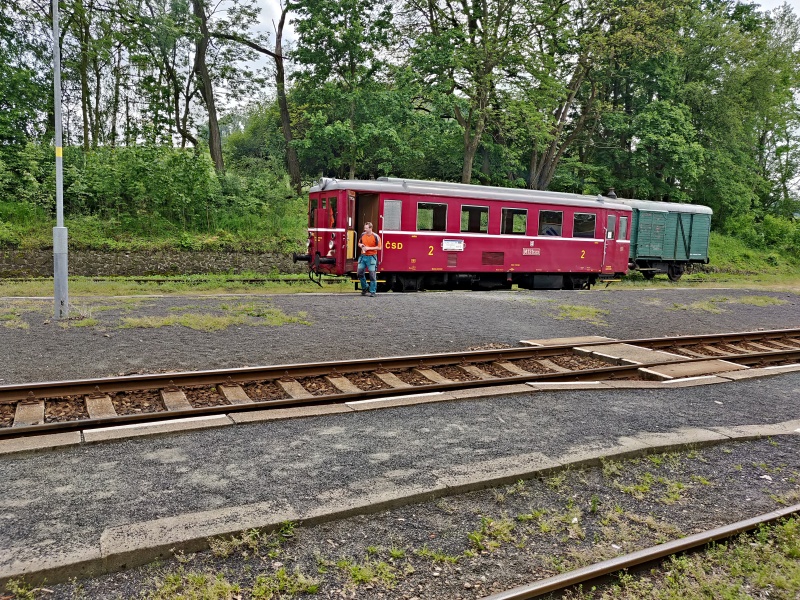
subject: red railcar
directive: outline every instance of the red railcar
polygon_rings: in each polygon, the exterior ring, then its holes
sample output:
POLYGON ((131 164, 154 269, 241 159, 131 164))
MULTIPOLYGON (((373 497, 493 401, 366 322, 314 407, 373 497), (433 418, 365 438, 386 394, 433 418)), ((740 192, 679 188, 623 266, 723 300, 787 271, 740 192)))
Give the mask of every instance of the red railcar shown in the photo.
POLYGON ((582 289, 602 280, 619 276, 627 271, 630 246, 631 208, 605 197, 391 178, 366 181, 323 179, 309 191, 308 253, 295 256, 295 260, 307 261, 312 275, 352 276, 357 270, 357 241, 365 222, 371 221, 382 242, 379 254, 379 290, 407 291, 424 289, 501 288, 516 284, 525 289, 582 289))

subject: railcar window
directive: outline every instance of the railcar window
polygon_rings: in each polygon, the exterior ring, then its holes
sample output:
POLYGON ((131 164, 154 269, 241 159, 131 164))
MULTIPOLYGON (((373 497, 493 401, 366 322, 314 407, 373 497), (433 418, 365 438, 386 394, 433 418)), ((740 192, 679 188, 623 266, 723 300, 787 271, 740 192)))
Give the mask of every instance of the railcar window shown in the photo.
POLYGON ((488 228, 489 207, 473 206, 462 205, 461 210, 461 232, 488 233, 488 228))
POLYGON ((575 213, 573 223, 573 237, 580 238, 595 238, 596 220, 596 215, 589 213, 575 213))
POLYGON ((326 199, 324 198, 321 199, 321 204, 320 208, 324 210, 325 208, 326 210, 327 206, 326 199))
POLYGON ((446 231, 446 223, 447 205, 435 203, 418 203, 417 218, 417 231, 446 231))
POLYGON ((333 228, 336 226, 338 214, 338 198, 334 197, 329 198, 330 208, 329 227, 333 228))
POLYGON ((521 235, 525 235, 527 231, 527 209, 514 209, 502 208, 502 215, 501 234, 521 235))
POLYGON ((311 199, 309 202, 309 220, 308 222, 310 227, 316 227, 316 213, 318 205, 318 199, 311 199))
POLYGON ((620 217, 618 240, 627 240, 628 238, 627 234, 628 224, 628 217, 620 217))
POLYGON ((562 236, 562 227, 563 213, 560 211, 540 211, 539 216, 539 224, 538 235, 558 236, 562 236))
POLYGON ((608 215, 607 218, 606 239, 611 240, 615 240, 616 215, 608 215))
POLYGON ((397 231, 401 230, 402 200, 384 200, 384 214, 383 229, 397 231))

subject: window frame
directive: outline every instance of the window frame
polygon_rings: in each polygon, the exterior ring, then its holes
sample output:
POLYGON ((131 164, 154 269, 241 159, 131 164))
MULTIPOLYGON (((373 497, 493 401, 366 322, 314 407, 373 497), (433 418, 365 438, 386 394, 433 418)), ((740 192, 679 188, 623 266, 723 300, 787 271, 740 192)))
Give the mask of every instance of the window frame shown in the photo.
MULTIPOLYGON (((462 204, 460 207, 460 221, 459 225, 461 233, 479 233, 488 234, 489 224, 490 210, 489 206, 462 204), (468 229, 463 229, 463 225, 461 219, 463 219, 464 211, 465 207, 466 208, 484 209, 487 216, 485 229, 481 229, 477 231, 471 231, 468 229)), ((478 211, 482 214, 484 210, 478 211)), ((469 214, 469 211, 466 212, 469 214)))
POLYGON ((528 223, 528 209, 508 207, 502 207, 501 212, 500 235, 527 235, 528 223), (514 217, 518 215, 524 215, 524 230, 521 232, 514 231, 514 217), (506 211, 512 211, 510 222, 511 222, 511 231, 504 231, 506 220, 506 211))
MULTIPOLYGON (((573 215, 573 226, 572 237, 582 239, 596 239, 597 221, 597 213, 575 212, 573 215), (579 215, 584 216, 591 216, 593 221, 594 226, 591 232, 591 235, 576 235, 576 219, 579 215)), ((563 230, 563 223, 562 225, 562 232, 563 230)))
MULTIPOLYGON (((537 231, 539 236, 554 237, 563 237, 563 217, 564 211, 551 210, 547 209, 540 209, 538 215, 538 224, 537 231), (545 233, 542 229, 542 217, 543 213, 551 213, 560 215, 560 220, 558 224, 559 230, 558 235, 552 235, 545 233)), ((551 223, 547 223, 547 225, 555 225, 551 223)))
POLYGON ((448 203, 442 202, 435 202, 417 201, 417 209, 415 217, 416 222, 415 225, 415 230, 418 231, 443 232, 447 232, 447 221, 448 203), (431 229, 420 229, 419 224, 419 212, 423 205, 429 205, 432 211, 431 220, 431 229), (444 207, 444 215, 443 219, 444 227, 440 229, 435 227, 436 221, 436 207, 444 207))
POLYGON ((625 241, 629 240, 628 229, 629 216, 620 216, 619 220, 617 241, 625 241), (623 219, 624 221, 624 228, 623 225, 623 219))

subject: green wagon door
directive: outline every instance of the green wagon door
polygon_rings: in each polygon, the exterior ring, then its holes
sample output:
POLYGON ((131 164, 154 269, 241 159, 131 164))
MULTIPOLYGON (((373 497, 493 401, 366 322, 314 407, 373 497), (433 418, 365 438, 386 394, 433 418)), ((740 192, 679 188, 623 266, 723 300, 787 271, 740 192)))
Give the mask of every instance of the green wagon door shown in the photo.
POLYGON ((674 213, 676 219, 675 242, 675 250, 674 257, 676 260, 689 261, 693 224, 693 215, 690 213, 674 213))
POLYGON ((640 210, 639 214, 637 234, 637 243, 636 254, 637 258, 651 258, 649 257, 661 258, 664 251, 664 241, 667 212, 661 212, 640 210))
POLYGON ((690 246, 690 260, 698 262, 708 262, 708 252, 711 221, 711 215, 705 214, 693 214, 692 231, 690 246))

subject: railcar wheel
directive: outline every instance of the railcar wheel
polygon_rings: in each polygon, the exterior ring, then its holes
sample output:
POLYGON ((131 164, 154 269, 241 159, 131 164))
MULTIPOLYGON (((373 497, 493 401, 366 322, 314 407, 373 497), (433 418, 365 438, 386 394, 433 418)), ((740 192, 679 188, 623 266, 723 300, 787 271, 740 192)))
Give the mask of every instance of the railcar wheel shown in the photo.
POLYGON ((669 264, 667 274, 670 281, 677 282, 681 277, 684 271, 683 265, 669 264))

